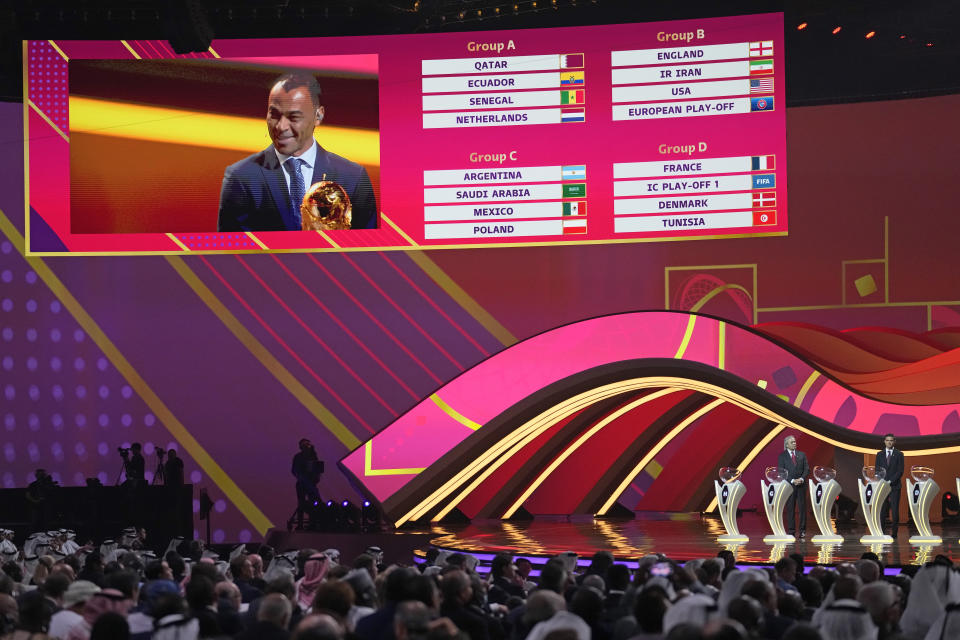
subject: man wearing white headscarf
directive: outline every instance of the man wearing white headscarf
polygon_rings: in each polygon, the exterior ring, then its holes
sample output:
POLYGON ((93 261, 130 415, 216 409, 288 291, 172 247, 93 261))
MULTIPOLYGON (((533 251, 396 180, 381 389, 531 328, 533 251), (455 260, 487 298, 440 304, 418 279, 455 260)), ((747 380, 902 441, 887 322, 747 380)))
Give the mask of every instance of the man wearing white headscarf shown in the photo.
POLYGON ((743 587, 750 581, 758 580, 769 581, 766 573, 760 570, 750 569, 744 571, 734 571, 730 572, 724 581, 717 602, 719 611, 726 615, 727 610, 731 602, 742 594, 743 587))
POLYGON ((708 596, 697 594, 691 594, 676 601, 666 612, 663 619, 663 633, 668 634, 673 627, 683 623, 690 623, 698 627, 705 625, 708 620, 723 616, 719 611, 718 605, 708 596))
POLYGON ((925 640, 948 640, 954 638, 960 638, 960 604, 955 603, 947 605, 943 613, 930 627, 924 639, 925 640))
POLYGON ((858 601, 850 599, 839 599, 823 611, 817 623, 824 640, 876 640, 878 631, 869 614, 858 601))
POLYGON ((933 622, 941 616, 947 603, 960 602, 960 578, 951 567, 939 564, 931 564, 921 568, 913 580, 907 605, 901 619, 901 628, 907 640, 921 640, 925 637, 933 622))
POLYGON ((18 554, 18 549, 13 541, 14 531, 7 529, 0 529, 0 558, 4 562, 13 559, 18 554))

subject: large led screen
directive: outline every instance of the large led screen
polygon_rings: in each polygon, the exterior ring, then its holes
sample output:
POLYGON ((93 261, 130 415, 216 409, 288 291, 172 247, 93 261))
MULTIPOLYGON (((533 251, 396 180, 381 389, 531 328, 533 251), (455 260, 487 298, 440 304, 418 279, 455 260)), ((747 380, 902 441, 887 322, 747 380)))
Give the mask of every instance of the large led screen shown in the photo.
POLYGON ((203 54, 176 55, 161 41, 28 41, 24 43, 28 247, 31 254, 83 254, 278 251, 331 251, 601 243, 783 234, 787 232, 783 25, 782 13, 685 21, 512 31, 331 38, 221 40, 203 54))

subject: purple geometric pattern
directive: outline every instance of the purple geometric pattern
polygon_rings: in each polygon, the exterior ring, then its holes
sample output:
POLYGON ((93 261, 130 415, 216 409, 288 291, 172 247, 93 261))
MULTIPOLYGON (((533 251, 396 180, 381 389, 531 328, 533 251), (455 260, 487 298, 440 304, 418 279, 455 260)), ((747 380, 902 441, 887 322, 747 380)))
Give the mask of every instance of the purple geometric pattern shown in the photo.
POLYGON ((31 65, 31 70, 28 77, 29 87, 29 99, 64 133, 69 135, 68 124, 68 102, 67 61, 46 41, 29 41, 27 52, 31 65))

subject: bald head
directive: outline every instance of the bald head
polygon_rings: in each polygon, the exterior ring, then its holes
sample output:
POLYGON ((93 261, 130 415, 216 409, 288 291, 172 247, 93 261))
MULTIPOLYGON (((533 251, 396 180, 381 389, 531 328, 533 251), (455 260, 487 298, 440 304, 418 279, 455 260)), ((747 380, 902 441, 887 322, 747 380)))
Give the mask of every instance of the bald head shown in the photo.
POLYGON ((276 593, 265 595, 260 604, 257 614, 257 620, 269 622, 282 629, 287 629, 289 624, 292 611, 291 603, 284 595, 276 593))

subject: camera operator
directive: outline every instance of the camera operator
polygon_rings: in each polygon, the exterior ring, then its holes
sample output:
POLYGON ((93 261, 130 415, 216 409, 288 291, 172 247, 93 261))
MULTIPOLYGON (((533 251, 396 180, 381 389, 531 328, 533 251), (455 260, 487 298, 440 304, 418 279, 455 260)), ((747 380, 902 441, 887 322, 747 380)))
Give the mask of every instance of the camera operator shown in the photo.
POLYGON ((293 458, 291 473, 296 477, 297 509, 296 513, 297 521, 297 528, 302 529, 305 509, 310 505, 322 501, 316 486, 323 471, 323 463, 319 460, 313 445, 309 439, 304 438, 299 441, 299 451, 293 458))
POLYGON ((126 478, 124 485, 136 487, 143 483, 145 476, 145 461, 142 452, 142 448, 140 443, 134 442, 129 449, 121 448, 117 448, 123 460, 123 467, 126 478))
POLYGON ((164 482, 165 486, 182 486, 184 483, 184 467, 183 460, 178 457, 176 450, 171 449, 167 451, 167 460, 164 464, 164 482))

